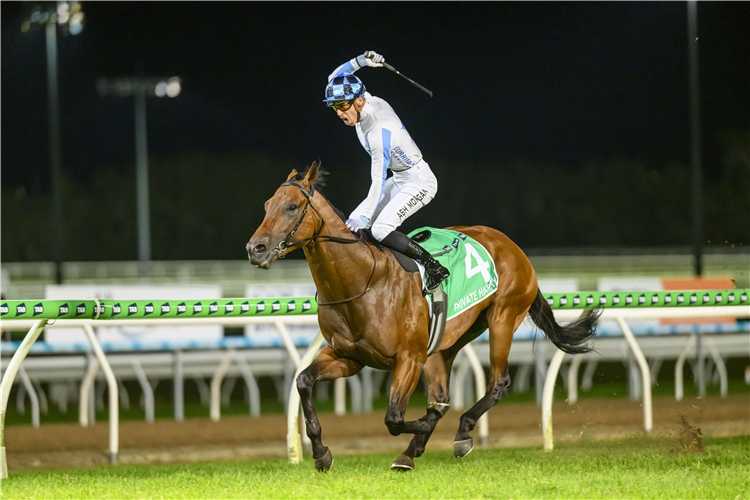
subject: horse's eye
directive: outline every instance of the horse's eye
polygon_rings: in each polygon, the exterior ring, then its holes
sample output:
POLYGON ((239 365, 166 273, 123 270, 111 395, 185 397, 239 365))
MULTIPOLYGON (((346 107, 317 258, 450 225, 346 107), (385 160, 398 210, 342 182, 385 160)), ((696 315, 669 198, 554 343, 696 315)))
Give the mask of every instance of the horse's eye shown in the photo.
POLYGON ((286 208, 291 212, 292 212, 296 211, 298 207, 296 204, 292 203, 286 208))

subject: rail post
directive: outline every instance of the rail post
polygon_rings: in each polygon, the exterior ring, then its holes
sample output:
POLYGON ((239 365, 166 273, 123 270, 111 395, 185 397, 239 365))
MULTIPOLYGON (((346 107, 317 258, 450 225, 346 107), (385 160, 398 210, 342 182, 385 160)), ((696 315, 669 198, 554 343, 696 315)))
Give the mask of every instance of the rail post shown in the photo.
POLYGON ((4 437, 4 425, 8 400, 11 388, 14 380, 23 360, 27 355, 32 346, 39 336, 47 323, 47 319, 40 319, 35 321, 16 352, 13 356, 7 368, 0 384, 0 478, 8 478, 7 460, 4 437))

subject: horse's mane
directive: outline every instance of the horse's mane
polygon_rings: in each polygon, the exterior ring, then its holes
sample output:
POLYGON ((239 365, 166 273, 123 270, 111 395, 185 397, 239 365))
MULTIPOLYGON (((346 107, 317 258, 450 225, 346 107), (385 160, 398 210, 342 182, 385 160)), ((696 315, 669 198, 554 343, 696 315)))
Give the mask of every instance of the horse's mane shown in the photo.
MULTIPOLYGON (((319 167, 318 174, 316 179, 313 184, 313 186, 321 195, 328 204, 341 219, 342 221, 346 222, 346 217, 343 212, 334 206, 327 198, 324 194, 321 189, 326 186, 326 182, 325 177, 330 173, 321 167, 319 167)), ((321 164, 319 162, 315 162, 312 164, 307 166, 304 172, 299 172, 290 180, 295 181, 300 181, 304 179, 309 171, 315 163, 321 164)))

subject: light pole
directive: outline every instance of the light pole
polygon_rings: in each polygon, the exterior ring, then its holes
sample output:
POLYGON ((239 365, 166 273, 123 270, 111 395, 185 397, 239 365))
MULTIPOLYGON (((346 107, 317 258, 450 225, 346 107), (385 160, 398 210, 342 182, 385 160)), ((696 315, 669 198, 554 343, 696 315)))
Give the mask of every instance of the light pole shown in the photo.
POLYGON ((59 2, 55 5, 51 4, 46 10, 39 6, 33 9, 29 18, 22 23, 20 31, 27 33, 36 25, 45 26, 46 38, 48 104, 50 157, 52 177, 53 209, 53 218, 55 229, 54 255, 56 284, 62 283, 62 270, 64 237, 62 211, 62 182, 59 121, 59 109, 57 55, 57 25, 61 26, 66 34, 78 35, 83 29, 84 16, 79 2, 59 2))
POLYGON ((702 263, 702 247, 703 233, 702 210, 702 179, 701 156, 701 144, 699 90, 698 44, 697 25, 697 0, 689 0, 687 4, 688 18, 688 39, 689 61, 690 93, 691 143, 692 188, 693 208, 693 236, 694 258, 694 272, 696 276, 701 277, 703 268, 702 263))
POLYGON ((137 77, 109 79, 101 78, 97 79, 97 88, 101 97, 112 95, 122 97, 134 97, 135 105, 135 133, 137 210, 138 232, 138 250, 140 273, 142 277, 148 276, 151 258, 150 222, 147 135, 146 104, 146 97, 176 97, 181 91, 181 82, 179 77, 161 78, 137 77))

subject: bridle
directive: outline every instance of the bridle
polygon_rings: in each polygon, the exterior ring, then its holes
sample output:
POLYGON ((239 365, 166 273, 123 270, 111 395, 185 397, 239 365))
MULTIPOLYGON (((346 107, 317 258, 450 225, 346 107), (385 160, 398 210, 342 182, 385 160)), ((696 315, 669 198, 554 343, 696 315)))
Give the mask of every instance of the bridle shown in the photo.
MULTIPOLYGON (((281 186, 293 186, 301 190, 307 199, 300 217, 288 235, 272 251, 276 254, 278 259, 285 258, 284 252, 291 247, 301 244, 308 245, 318 238, 326 238, 322 241, 332 241, 338 243, 347 244, 363 242, 363 237, 359 235, 355 238, 350 239, 321 234, 325 223, 325 219, 315 207, 312 203, 313 197, 315 193, 315 186, 311 185, 309 192, 298 184, 292 181, 288 181, 281 184, 281 186), (308 213, 308 208, 312 208, 313 211, 321 221, 320 225, 311 237, 291 242, 289 241, 294 235, 308 213)), ((376 263, 373 250, 370 245, 365 244, 370 251, 373 259, 373 270, 364 291, 355 296, 341 300, 322 303, 318 303, 319 306, 325 306, 346 303, 361 297, 369 291, 373 280, 376 268, 376 263)))

